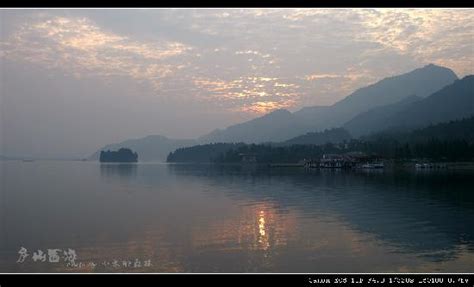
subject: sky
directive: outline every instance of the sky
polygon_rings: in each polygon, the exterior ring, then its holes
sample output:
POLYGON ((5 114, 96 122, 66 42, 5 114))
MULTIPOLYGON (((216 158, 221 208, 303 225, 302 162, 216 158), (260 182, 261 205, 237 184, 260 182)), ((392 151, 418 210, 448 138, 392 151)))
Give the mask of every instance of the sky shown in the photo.
POLYGON ((157 133, 172 138, 194 138, 220 128, 251 119, 280 108, 295 111, 305 106, 331 105, 357 89, 387 77, 407 72, 431 63, 451 68, 459 77, 474 73, 474 9, 15 9, 1 9, 0 15, 0 154, 37 157, 85 157, 106 144, 157 133))

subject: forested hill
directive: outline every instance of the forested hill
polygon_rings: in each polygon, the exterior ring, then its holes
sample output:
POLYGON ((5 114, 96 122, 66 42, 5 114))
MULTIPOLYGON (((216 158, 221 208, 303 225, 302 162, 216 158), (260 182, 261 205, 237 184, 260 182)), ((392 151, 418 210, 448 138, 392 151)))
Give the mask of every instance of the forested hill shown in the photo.
POLYGON ((365 137, 361 139, 352 139, 338 144, 328 143, 320 145, 308 144, 294 144, 290 145, 272 144, 240 144, 224 143, 202 145, 179 149, 168 155, 167 162, 202 162, 235 163, 242 162, 242 154, 251 154, 256 156, 257 163, 294 163, 304 159, 313 158, 319 158, 326 153, 364 152, 370 154, 374 154, 385 158, 398 159, 421 158, 429 158, 437 160, 450 160, 454 161, 463 160, 474 160, 474 117, 435 125, 418 130, 407 132, 401 132, 390 130, 365 137))
POLYGON ((167 162, 211 162, 216 160, 220 156, 231 150, 235 150, 246 145, 242 143, 233 144, 235 143, 216 143, 214 144, 197 145, 191 147, 179 148, 173 152, 170 152, 167 158, 167 162))
POLYGON ((424 142, 432 139, 443 140, 459 140, 474 141, 474 115, 467 118, 434 125, 408 132, 401 131, 397 129, 389 129, 382 132, 374 133, 368 136, 361 138, 365 140, 375 140, 383 138, 388 138, 395 139, 402 142, 424 142))

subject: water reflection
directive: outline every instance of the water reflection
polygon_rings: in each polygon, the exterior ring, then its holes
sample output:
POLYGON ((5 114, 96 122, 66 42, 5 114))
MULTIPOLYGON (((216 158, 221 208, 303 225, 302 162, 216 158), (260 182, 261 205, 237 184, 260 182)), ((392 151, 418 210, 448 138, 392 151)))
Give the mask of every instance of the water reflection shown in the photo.
POLYGON ((102 177, 114 177, 127 180, 132 178, 136 176, 137 172, 137 164, 131 163, 101 163, 100 166, 100 172, 102 177))
POLYGON ((265 221, 265 213, 262 209, 259 213, 258 228, 259 226, 259 237, 258 241, 264 250, 268 249, 269 246, 268 237, 266 234, 265 221))
POLYGON ((3 185, 1 210, 0 271, 19 272, 303 272, 393 272, 474 271, 474 232, 472 224, 474 217, 473 173, 443 171, 419 174, 408 171, 373 173, 360 172, 307 170, 296 168, 269 168, 257 166, 237 166, 138 164, 127 165, 109 164, 102 165, 79 162, 38 162, 27 165, 12 162, 3 167, 3 185), (62 265, 40 264, 15 265, 20 245, 32 250, 48 248, 74 248, 83 262, 152 260, 153 266, 136 268, 88 267, 72 270, 62 265))
MULTIPOLYGON (((415 254, 431 261, 449 260, 459 255, 461 247, 474 250, 474 225, 468 223, 474 222, 474 182, 471 173, 439 171, 420 175, 409 171, 390 173, 343 172, 330 170, 314 171, 307 171, 296 169, 279 169, 269 170, 263 167, 259 170, 236 177, 239 172, 239 167, 209 166, 196 169, 192 166, 177 166, 169 166, 171 172, 184 176, 194 177, 227 186, 223 190, 238 198, 250 197, 258 201, 273 201, 280 205, 296 207, 307 216, 316 216, 317 214, 336 215, 357 231, 372 235, 392 246, 395 252, 415 254), (271 184, 272 188, 257 188, 266 184, 271 184), (236 185, 242 188, 238 190, 232 187, 236 185)), ((261 218, 261 226, 264 227, 264 218, 261 218)))

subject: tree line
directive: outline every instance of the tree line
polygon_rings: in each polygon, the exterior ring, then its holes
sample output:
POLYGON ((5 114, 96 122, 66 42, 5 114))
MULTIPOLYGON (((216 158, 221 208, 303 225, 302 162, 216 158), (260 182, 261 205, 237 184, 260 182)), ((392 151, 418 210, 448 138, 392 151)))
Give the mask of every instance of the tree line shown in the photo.
POLYGON ((431 159, 438 161, 474 161, 474 116, 470 118, 431 126, 422 129, 411 131, 387 131, 359 139, 346 140, 339 143, 329 143, 317 145, 311 144, 295 144, 291 145, 271 144, 219 143, 209 144, 178 149, 167 156, 167 162, 202 162, 233 163, 240 162, 243 154, 254 154, 258 163, 295 163, 304 159, 319 159, 324 154, 340 154, 350 152, 362 152, 382 158, 398 160, 407 160, 417 158, 431 159))

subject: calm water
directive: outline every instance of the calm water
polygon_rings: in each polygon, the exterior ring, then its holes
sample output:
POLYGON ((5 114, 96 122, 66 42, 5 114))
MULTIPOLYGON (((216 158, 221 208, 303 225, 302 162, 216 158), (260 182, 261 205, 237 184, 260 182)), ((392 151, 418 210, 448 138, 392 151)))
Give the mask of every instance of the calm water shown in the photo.
POLYGON ((231 166, 146 164, 128 165, 101 165, 97 163, 40 161, 32 162, 0 161, 0 272, 249 272, 474 272, 474 172, 432 172, 345 172, 306 170, 297 168, 277 169, 231 166), (33 259, 33 252, 46 249, 75 250, 80 266, 70 267, 62 259, 57 263, 33 259), (23 263, 17 263, 20 247, 25 247, 29 255, 23 263))

